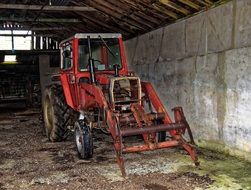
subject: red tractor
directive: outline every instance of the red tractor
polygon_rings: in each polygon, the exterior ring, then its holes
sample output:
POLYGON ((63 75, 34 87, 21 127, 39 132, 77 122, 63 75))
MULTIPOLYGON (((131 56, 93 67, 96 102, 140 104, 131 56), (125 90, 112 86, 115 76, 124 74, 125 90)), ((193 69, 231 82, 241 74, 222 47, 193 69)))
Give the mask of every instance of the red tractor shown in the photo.
POLYGON ((72 37, 64 41, 60 44, 61 54, 61 64, 60 77, 61 85, 51 85, 46 90, 44 102, 43 106, 45 127, 48 138, 52 141, 61 141, 66 139, 69 133, 69 125, 74 125, 76 146, 80 157, 83 159, 91 158, 93 154, 93 147, 92 132, 94 128, 99 129, 110 134, 114 142, 114 147, 117 158, 117 162, 120 168, 122 175, 126 175, 124 166, 123 153, 128 153, 173 147, 183 147, 190 155, 195 164, 199 164, 191 131, 185 118, 181 107, 177 107, 173 108, 175 122, 171 121, 170 117, 150 82, 143 82, 132 72, 128 71, 122 37, 120 34, 76 34, 72 37), (141 135, 144 142, 140 145, 135 145, 125 146, 124 137, 141 135), (190 139, 190 144, 183 137, 187 129, 190 139))

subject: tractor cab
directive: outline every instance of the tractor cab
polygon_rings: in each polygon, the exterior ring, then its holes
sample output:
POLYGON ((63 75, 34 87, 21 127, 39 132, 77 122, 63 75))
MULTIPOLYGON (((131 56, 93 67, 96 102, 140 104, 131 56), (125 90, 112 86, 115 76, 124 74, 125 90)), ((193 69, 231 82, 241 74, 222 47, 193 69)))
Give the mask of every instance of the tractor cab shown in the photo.
MULTIPOLYGON (((61 74, 69 71, 73 72, 79 80, 82 77, 89 77, 93 74, 90 72, 95 72, 95 74, 114 74, 115 70, 117 69, 116 74, 126 75, 128 73, 126 61, 123 44, 122 38, 121 34, 105 33, 103 34, 76 34, 72 37, 68 39, 63 41, 60 45, 61 53, 61 74)), ((94 82, 93 80, 89 82, 94 82)))

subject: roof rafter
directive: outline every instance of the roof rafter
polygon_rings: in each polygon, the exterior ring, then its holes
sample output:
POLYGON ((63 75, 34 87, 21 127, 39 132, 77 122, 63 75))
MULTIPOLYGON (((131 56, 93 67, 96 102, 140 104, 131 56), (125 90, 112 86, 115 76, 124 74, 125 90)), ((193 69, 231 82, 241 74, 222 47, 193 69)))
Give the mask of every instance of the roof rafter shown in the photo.
POLYGON ((98 4, 97 1, 91 0, 91 1, 89 0, 88 3, 90 6, 94 7, 99 10, 106 14, 111 16, 120 20, 122 20, 126 22, 130 25, 132 25, 140 29, 141 30, 146 31, 150 28, 149 27, 144 25, 144 24, 133 20, 129 18, 123 18, 123 15, 119 14, 121 13, 116 12, 113 10, 108 6, 104 4, 103 0, 98 0, 98 4))
POLYGON ((158 21, 155 19, 147 15, 142 13, 142 12, 137 9, 133 8, 135 7, 130 6, 127 4, 120 1, 115 2, 111 0, 107 0, 110 1, 108 2, 114 5, 116 4, 117 6, 121 7, 121 11, 123 8, 122 14, 128 16, 132 19, 136 20, 137 21, 144 22, 147 26, 154 27, 152 26, 158 24, 158 21))
POLYGON ((177 0, 180 2, 189 6, 190 7, 191 7, 196 10, 200 10, 201 7, 195 3, 189 0, 177 0))
POLYGON ((6 30, 6 27, 19 30, 24 29, 34 31, 35 34, 55 34, 54 39, 61 39, 66 38, 75 33, 83 32, 87 32, 91 33, 96 32, 119 32, 127 39, 147 32, 177 21, 178 19, 185 18, 199 12, 207 10, 212 7, 219 5, 228 1, 224 0, 71 0, 67 5, 63 3, 56 6, 47 4, 49 0, 3 0, 0 3, 0 30, 6 30))
POLYGON ((82 13, 75 13, 79 15, 81 15, 84 19, 82 20, 86 21, 86 20, 92 23, 94 23, 94 25, 105 27, 107 30, 112 29, 112 31, 117 32, 119 32, 126 35, 130 35, 130 31, 122 29, 117 28, 119 27, 113 27, 115 26, 108 25, 105 23, 99 20, 93 18, 93 17, 86 15, 82 13))
MULTIPOLYGON (((60 23, 62 22, 71 23, 75 23, 82 22, 78 19, 72 18, 37 18, 35 22, 58 22, 60 23)), ((33 20, 35 19, 30 18, 26 18, 14 17, 0 17, 0 21, 4 21, 21 22, 33 22, 35 21, 33 20)))
POLYGON ((159 0, 159 2, 177 11, 183 13, 181 14, 187 15, 191 12, 190 11, 176 4, 169 0, 159 0))
POLYGON ((95 9, 90 7, 76 6, 55 6, 45 5, 47 6, 41 5, 35 5, 17 4, 6 4, 0 3, 0 9, 10 9, 29 10, 40 11, 42 9, 44 11, 85 11, 83 12, 90 11, 96 11, 95 9))

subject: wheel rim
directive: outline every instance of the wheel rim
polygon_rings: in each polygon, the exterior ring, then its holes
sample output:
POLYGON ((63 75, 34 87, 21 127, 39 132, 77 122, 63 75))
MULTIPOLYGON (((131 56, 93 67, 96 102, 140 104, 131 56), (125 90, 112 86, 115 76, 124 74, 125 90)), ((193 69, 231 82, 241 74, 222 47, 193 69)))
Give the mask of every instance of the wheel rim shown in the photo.
POLYGON ((76 125, 75 132, 75 140, 77 148, 79 153, 81 153, 83 148, 83 137, 79 128, 79 124, 77 127, 76 125))

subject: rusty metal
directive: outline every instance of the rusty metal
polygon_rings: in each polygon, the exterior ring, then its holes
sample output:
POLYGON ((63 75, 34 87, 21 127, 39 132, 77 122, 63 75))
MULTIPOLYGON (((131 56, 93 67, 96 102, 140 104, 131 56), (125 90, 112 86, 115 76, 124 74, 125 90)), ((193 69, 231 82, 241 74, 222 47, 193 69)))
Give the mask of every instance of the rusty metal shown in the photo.
MULTIPOLYGON (((149 119, 150 120, 160 120, 164 119, 165 115, 164 113, 148 113, 147 116, 149 119)), ((120 117, 120 122, 123 123, 128 123, 135 122, 135 118, 132 116, 127 116, 123 117, 120 117)))
POLYGON ((130 153, 142 151, 148 151, 156 149, 160 149, 165 148, 179 146, 181 143, 179 141, 173 140, 169 140, 171 141, 168 141, 157 143, 152 147, 145 145, 134 146, 128 147, 123 148, 123 152, 128 153, 130 153))
POLYGON ((77 34, 61 43, 61 54, 70 43, 73 52, 69 54, 74 56, 71 59, 72 63, 68 69, 61 68, 60 77, 67 103, 72 109, 81 113, 87 113, 90 117, 84 117, 89 122, 96 123, 93 127, 103 128, 110 133, 114 142, 114 147, 116 154, 117 163, 121 171, 122 177, 126 175, 123 153, 146 151, 165 148, 178 147, 183 147, 190 155, 195 164, 199 164, 196 151, 193 145, 194 142, 190 128, 187 122, 181 107, 177 107, 173 109, 175 119, 173 122, 153 87, 150 82, 141 82, 139 78, 129 72, 127 67, 121 35, 116 34, 77 34), (99 65, 101 65, 102 70, 95 68, 91 74, 87 69, 81 71, 78 64, 79 46, 83 39, 88 40, 89 44, 89 60, 100 60, 99 65), (110 56, 110 50, 105 43, 106 38, 110 39, 118 38, 118 44, 121 57, 117 58, 121 61, 119 70, 113 69, 111 64, 109 68, 108 56, 110 56), (123 138, 127 136, 133 136, 136 135, 143 135, 143 141, 141 145, 133 146, 125 146, 123 138), (91 47, 92 40, 96 41, 95 47, 96 49, 100 35, 104 38, 101 42, 100 57, 92 58, 91 47), (187 129, 192 144, 188 143, 183 137, 187 129), (163 140, 158 134, 168 134, 168 139, 164 136, 163 140), (95 82, 91 80, 92 74, 95 78, 95 82), (77 82, 79 81, 87 81, 85 82, 77 82))
MULTIPOLYGON (((187 131, 188 129, 188 134, 190 139, 190 143, 194 145, 195 145, 194 139, 192 133, 191 129, 184 115, 184 113, 182 107, 176 107, 171 110, 174 112, 175 119, 175 122, 179 123, 183 122, 186 127, 187 131)), ((185 130, 181 131, 183 132, 184 135, 185 130)))
POLYGON ((182 123, 179 124, 173 123, 169 124, 165 124, 152 126, 147 127, 135 128, 131 128, 123 130, 122 128, 121 133, 121 134, 123 137, 126 136, 130 136, 144 134, 158 132, 163 131, 167 131, 180 129, 184 129, 187 127, 182 123))

